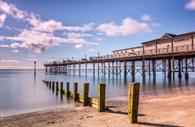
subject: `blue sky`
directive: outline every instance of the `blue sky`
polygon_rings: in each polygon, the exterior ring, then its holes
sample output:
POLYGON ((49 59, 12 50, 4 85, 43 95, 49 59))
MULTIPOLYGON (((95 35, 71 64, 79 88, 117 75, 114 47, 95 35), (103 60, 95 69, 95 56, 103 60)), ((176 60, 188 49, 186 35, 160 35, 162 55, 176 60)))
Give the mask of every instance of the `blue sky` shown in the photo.
POLYGON ((114 0, 97 0, 99 1, 85 0, 80 1, 78 0, 28 0, 0 0, 0 50, 1 64, 0 68, 4 69, 9 68, 32 68, 34 59, 38 61, 38 68, 43 68, 43 63, 53 60, 60 60, 74 57, 74 59, 79 59, 85 56, 96 56, 99 51, 101 55, 111 54, 113 50, 118 49, 139 46, 141 42, 161 37, 165 32, 177 34, 195 31, 195 0, 114 0))

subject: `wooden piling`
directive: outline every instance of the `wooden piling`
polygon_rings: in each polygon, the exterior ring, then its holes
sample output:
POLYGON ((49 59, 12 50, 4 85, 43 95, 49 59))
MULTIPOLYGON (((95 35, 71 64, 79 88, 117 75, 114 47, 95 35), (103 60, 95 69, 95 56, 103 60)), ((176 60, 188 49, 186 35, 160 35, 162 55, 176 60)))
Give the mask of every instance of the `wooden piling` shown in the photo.
POLYGON ((53 80, 52 85, 52 90, 54 91, 55 86, 55 82, 53 80))
POLYGON ((63 82, 61 82, 60 85, 60 91, 61 95, 64 94, 63 86, 63 82))
POLYGON ((175 79, 175 59, 176 58, 172 57, 172 71, 173 79, 175 79))
POLYGON ((185 58, 185 79, 189 79, 188 68, 188 58, 185 58))
POLYGON ((145 59, 143 59, 142 62, 142 76, 144 80, 145 78, 145 59))
POLYGON ((139 100, 139 93, 140 83, 131 83, 129 84, 128 99, 128 116, 131 123, 137 123, 138 112, 139 100))
POLYGON ((178 70, 179 68, 178 77, 181 78, 182 77, 181 66, 181 59, 178 59, 178 70))
POLYGON ((69 97, 70 95, 69 84, 71 83, 67 82, 66 85, 66 97, 69 97))
POLYGON ((135 80, 135 61, 133 59, 132 64, 132 68, 131 66, 132 72, 131 71, 132 74, 132 82, 136 81, 135 80))
POLYGON ((59 84, 57 80, 56 85, 56 92, 58 92, 59 88, 59 84))
POLYGON ((152 60, 152 65, 153 77, 155 80, 156 76, 156 61, 154 60, 152 60))
POLYGON ((84 83, 83 86, 83 106, 87 106, 88 105, 88 101, 89 87, 89 83, 84 83))
POLYGON ((171 59, 168 59, 168 77, 170 80, 171 76, 171 59))
POLYGON ((78 99, 78 83, 76 81, 74 84, 74 101, 77 101, 78 99))
POLYGON ((105 100, 106 96, 105 98, 106 92, 106 85, 104 84, 99 84, 98 87, 98 110, 99 112, 103 112, 105 109, 105 100))

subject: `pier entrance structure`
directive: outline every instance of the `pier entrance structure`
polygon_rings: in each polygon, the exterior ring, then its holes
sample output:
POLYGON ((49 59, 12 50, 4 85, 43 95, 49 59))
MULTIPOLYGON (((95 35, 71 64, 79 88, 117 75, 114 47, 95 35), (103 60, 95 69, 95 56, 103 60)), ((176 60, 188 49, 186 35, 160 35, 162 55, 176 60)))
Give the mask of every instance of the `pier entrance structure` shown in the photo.
POLYGON ((95 57, 89 57, 89 59, 74 60, 54 61, 52 63, 48 63, 44 64, 46 72, 55 73, 65 73, 69 74, 78 75, 91 73, 95 76, 101 76, 99 75, 108 76, 114 76, 119 77, 124 76, 125 79, 129 73, 134 82, 136 73, 141 73, 144 80, 146 75, 156 77, 156 72, 163 72, 169 79, 173 78, 174 79, 177 72, 179 78, 185 77, 185 79, 189 79, 189 72, 194 72, 195 70, 194 62, 195 52, 195 32, 186 33, 178 35, 167 33, 161 37, 157 39, 141 43, 141 46, 124 49, 118 50, 113 51, 112 55, 99 56, 95 57))

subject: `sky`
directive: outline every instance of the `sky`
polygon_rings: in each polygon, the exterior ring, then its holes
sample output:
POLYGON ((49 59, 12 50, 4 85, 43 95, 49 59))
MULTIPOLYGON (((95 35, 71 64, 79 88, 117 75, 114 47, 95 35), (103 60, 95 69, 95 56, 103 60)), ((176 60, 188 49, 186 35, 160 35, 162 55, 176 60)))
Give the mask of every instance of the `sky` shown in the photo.
POLYGON ((161 37, 163 34, 167 33, 180 34, 195 31, 195 0, 95 0, 48 0, 0 0, 0 69, 33 69, 33 61, 37 61, 37 68, 44 68, 43 64, 55 60, 59 61, 70 59, 77 60, 85 57, 96 56, 100 53, 100 55, 104 55, 111 54, 113 50, 132 47, 141 45, 141 42, 147 41, 161 37))

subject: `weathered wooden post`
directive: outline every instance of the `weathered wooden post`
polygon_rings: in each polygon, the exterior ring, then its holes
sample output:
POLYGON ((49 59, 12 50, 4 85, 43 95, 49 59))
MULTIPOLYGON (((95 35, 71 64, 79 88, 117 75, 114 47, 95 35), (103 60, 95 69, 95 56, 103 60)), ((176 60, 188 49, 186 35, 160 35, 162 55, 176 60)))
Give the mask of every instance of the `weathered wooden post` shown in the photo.
POLYGON ((105 109, 105 102, 106 96, 105 98, 106 94, 106 85, 104 84, 99 84, 98 87, 98 110, 99 112, 103 112, 105 109))
POLYGON ((66 85, 66 97, 69 97, 70 95, 69 86, 69 82, 67 82, 66 85))
POLYGON ((49 88, 51 88, 51 84, 52 84, 50 80, 49 84, 49 88))
POLYGON ((139 100, 139 93, 140 83, 131 83, 129 84, 128 99, 128 116, 131 123, 137 123, 138 112, 139 100))
POLYGON ((59 88, 59 84, 57 80, 56 85, 56 92, 58 92, 59 88))
POLYGON ((88 105, 88 101, 89 87, 89 83, 84 83, 83 86, 83 105, 86 106, 88 105))
POLYGON ((54 91, 55 83, 53 80, 52 85, 52 91, 54 91))
POLYGON ((63 86, 63 82, 61 82, 60 85, 60 91, 61 95, 64 94, 63 86))
POLYGON ((78 83, 76 81, 74 84, 74 101, 77 101, 78 99, 78 83))

